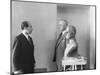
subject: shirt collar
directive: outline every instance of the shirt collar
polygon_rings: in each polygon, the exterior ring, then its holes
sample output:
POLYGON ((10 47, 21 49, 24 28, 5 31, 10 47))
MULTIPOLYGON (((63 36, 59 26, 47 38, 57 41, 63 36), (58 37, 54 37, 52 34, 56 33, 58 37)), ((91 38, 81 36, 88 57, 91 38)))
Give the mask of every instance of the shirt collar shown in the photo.
POLYGON ((24 35, 28 40, 28 33, 27 35, 25 29, 24 31, 23 29, 22 34, 24 34, 24 35))
POLYGON ((65 30, 61 33, 64 34, 66 31, 65 30))

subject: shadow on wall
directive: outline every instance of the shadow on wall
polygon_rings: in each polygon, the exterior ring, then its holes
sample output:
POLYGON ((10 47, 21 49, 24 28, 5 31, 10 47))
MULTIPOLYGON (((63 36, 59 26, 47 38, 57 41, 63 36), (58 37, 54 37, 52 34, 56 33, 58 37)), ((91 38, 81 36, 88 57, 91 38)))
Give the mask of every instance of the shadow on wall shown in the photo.
POLYGON ((48 53, 48 57, 47 55, 48 58, 47 58, 48 62, 47 60, 48 66, 48 71, 47 69, 48 72, 52 71, 56 71, 56 64, 53 62, 51 61, 53 60, 55 47, 56 39, 52 40, 50 40, 48 41, 50 45, 49 44, 48 50, 52 50, 47 52, 48 53), (49 59, 50 59, 52 60, 48 60, 49 59))
POLYGON ((90 38, 89 36, 86 40, 86 45, 85 43, 86 47, 85 45, 87 51, 86 52, 87 58, 87 62, 86 69, 89 69, 90 63, 90 38))

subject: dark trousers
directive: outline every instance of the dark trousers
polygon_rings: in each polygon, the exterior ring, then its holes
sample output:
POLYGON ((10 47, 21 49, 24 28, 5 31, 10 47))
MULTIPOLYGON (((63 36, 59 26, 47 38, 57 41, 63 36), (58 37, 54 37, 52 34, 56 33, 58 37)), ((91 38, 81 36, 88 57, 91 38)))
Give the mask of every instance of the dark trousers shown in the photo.
POLYGON ((27 74, 34 73, 34 70, 35 66, 31 64, 22 64, 20 67, 20 69, 15 70, 20 72, 21 70, 21 73, 15 74, 16 73, 11 73, 11 75, 15 75, 22 74, 27 74))
POLYGON ((28 64, 27 64, 23 66, 22 71, 23 74, 32 73, 34 73, 34 65, 28 64))

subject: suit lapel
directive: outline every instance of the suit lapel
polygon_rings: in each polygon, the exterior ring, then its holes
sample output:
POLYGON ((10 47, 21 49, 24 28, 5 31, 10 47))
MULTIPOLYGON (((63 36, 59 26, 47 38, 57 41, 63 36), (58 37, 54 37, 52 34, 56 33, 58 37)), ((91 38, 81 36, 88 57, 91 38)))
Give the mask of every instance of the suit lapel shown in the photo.
POLYGON ((29 41, 24 35, 23 33, 22 35, 23 37, 30 46, 32 46, 29 41))
POLYGON ((62 34, 58 40, 56 47, 56 50, 61 43, 63 39, 64 41, 64 45, 66 41, 66 37, 65 39, 66 35, 66 33, 65 33, 63 34, 62 34))
POLYGON ((55 47, 56 49, 58 45, 62 35, 62 34, 61 32, 58 38, 56 43, 56 47, 55 47))

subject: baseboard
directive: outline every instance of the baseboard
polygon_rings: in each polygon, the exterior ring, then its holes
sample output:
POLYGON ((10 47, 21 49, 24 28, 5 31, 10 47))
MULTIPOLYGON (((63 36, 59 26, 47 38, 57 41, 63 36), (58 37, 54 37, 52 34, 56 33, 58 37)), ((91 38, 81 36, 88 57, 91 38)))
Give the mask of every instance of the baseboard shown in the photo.
POLYGON ((37 68, 33 71, 36 73, 40 73, 47 72, 47 68, 37 68))

